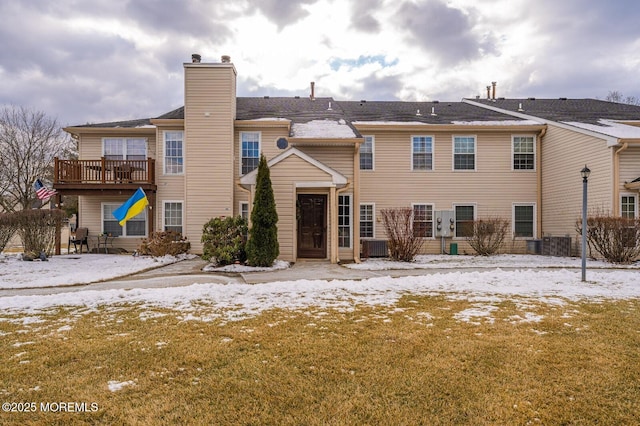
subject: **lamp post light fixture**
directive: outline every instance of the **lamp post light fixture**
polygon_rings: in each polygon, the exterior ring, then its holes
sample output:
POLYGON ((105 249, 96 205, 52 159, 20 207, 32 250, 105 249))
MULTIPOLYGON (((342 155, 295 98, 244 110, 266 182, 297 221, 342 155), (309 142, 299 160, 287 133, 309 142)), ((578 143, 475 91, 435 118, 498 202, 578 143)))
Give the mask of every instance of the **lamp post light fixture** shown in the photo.
POLYGON ((582 246, 581 251, 582 259, 582 282, 586 282, 586 259, 587 237, 587 188, 588 178, 591 172, 585 163, 585 167, 580 171, 583 181, 583 190, 582 213, 582 246))

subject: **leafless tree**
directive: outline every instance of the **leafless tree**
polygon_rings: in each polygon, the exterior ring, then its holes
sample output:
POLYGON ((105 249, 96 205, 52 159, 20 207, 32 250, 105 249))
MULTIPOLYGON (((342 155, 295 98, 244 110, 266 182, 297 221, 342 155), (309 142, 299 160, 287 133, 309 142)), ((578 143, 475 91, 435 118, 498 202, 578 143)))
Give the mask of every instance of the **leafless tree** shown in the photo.
POLYGON ((633 105, 640 105, 640 98, 633 96, 624 96, 620 91, 614 90, 608 93, 605 100, 611 102, 623 103, 633 105))
POLYGON ((56 120, 48 117, 45 113, 18 106, 2 106, 0 110, 0 208, 6 212, 18 211, 29 207, 37 199, 33 186, 34 181, 39 178, 45 183, 51 180, 54 156, 64 157, 69 155, 75 151, 75 145, 71 138, 62 131, 56 120))

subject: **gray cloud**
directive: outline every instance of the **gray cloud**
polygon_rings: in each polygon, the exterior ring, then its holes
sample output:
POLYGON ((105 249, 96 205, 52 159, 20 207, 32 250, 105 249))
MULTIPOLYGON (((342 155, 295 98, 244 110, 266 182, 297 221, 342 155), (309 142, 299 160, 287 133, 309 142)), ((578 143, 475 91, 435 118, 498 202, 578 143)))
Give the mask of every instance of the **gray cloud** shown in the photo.
POLYGON ((398 100, 397 93, 402 89, 403 85, 400 76, 381 76, 375 73, 367 77, 353 82, 353 84, 341 87, 341 92, 345 93, 344 98, 338 95, 337 100, 363 100, 361 99, 382 101, 385 100, 398 100))
POLYGON ((576 0, 565 0, 561 2, 550 0, 542 0, 532 4, 528 4, 521 11, 523 16, 536 23, 538 34, 547 38, 548 42, 541 50, 531 53, 540 59, 521 70, 520 75, 512 75, 511 92, 504 95, 512 97, 597 97, 604 98, 610 90, 619 90, 628 95, 635 95, 639 94, 636 77, 631 77, 640 73, 640 68, 634 54, 630 56, 632 44, 640 39, 640 29, 635 21, 640 14, 640 2, 627 0, 615 2, 587 2, 576 0))
POLYGON ((373 15, 382 4, 382 0, 353 0, 351 21, 354 28, 360 31, 371 33, 377 33, 380 31, 381 27, 380 23, 373 15))
POLYGON ((246 11, 250 11, 254 9, 260 10, 264 15, 277 25, 280 30, 288 25, 292 24, 305 17, 309 14, 301 5, 314 3, 318 0, 249 0, 249 7, 246 11))
POLYGON ((185 1, 181 0, 137 0, 128 2, 125 11, 125 16, 147 31, 154 33, 158 32, 181 37, 187 36, 200 37, 206 37, 210 42, 219 43, 227 39, 232 34, 223 24, 223 17, 220 9, 216 8, 220 3, 202 0, 185 1))
POLYGON ((393 19, 398 27, 407 31, 411 43, 416 43, 444 66, 449 66, 478 58, 484 53, 495 53, 496 49, 493 36, 489 35, 478 36, 474 32, 474 18, 475 10, 470 10, 466 13, 459 9, 453 8, 438 0, 416 3, 405 2, 398 10, 393 19))

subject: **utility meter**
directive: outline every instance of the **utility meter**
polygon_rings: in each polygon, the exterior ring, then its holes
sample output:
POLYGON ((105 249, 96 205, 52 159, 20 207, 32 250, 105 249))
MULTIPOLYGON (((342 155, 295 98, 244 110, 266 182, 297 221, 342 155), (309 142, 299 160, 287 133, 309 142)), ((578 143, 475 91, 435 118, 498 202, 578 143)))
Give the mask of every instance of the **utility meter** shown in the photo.
POLYGON ((435 211, 435 226, 436 230, 435 237, 453 237, 455 234, 455 212, 452 210, 449 211, 444 210, 440 211, 435 211))

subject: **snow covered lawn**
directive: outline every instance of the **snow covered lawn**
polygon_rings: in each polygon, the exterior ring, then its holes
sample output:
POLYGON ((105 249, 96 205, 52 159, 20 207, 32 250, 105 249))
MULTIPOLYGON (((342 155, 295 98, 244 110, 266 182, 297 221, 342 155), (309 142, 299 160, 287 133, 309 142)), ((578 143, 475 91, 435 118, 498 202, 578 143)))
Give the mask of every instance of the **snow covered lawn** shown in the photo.
POLYGON ((46 261, 22 261, 19 255, 0 255, 0 289, 9 289, 63 286, 98 282, 113 278, 126 276, 134 273, 183 260, 186 257, 179 257, 167 256, 158 258, 146 257, 134 257, 130 255, 85 254, 52 256, 46 261))
MULTIPOLYGON (((223 284, 214 283, 172 287, 168 276, 167 288, 144 288, 79 291, 42 296, 17 296, 0 298, 0 309, 7 311, 26 311, 35 312, 58 306, 74 306, 93 308, 108 305, 135 304, 155 308, 168 308, 181 312, 185 319, 194 318, 208 320, 222 318, 230 320, 251 317, 273 308, 297 310, 331 308, 350 310, 359 305, 377 306, 394 305, 404 294, 427 295, 445 294, 450 298, 462 298, 481 301, 488 307, 502 300, 514 298, 529 297, 545 302, 557 304, 567 300, 591 300, 640 298, 640 274, 637 266, 610 270, 599 269, 613 266, 602 262, 589 262, 588 282, 582 283, 580 277, 580 259, 533 256, 504 255, 489 258, 468 256, 421 256, 412 265, 378 260, 348 266, 380 271, 380 277, 357 280, 315 280, 311 277, 301 280, 247 284, 240 282, 223 284), (384 269, 408 267, 447 269, 446 273, 435 272, 396 278, 385 276, 384 269), (473 270, 455 271, 456 268, 477 268, 473 270)), ((160 262, 176 262, 176 258, 156 259, 92 254, 83 256, 56 256, 45 262, 25 262, 5 258, 0 265, 0 286, 8 288, 69 284, 102 280, 155 266, 160 262)))

